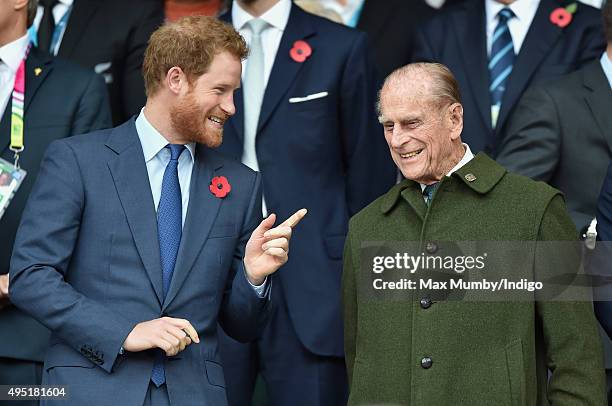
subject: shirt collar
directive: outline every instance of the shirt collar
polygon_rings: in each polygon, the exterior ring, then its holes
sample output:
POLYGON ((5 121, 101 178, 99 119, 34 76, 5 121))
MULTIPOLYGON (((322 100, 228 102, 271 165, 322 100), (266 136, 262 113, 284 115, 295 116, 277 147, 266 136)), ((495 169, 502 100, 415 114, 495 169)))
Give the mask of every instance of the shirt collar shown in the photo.
POLYGON ((25 55, 29 41, 29 35, 26 33, 24 36, 1 47, 0 48, 0 58, 10 69, 14 73, 17 71, 25 55))
MULTIPOLYGON (((284 30, 288 22, 292 4, 291 0, 281 0, 259 17, 259 18, 265 21, 272 26, 284 32, 284 30)), ((234 27, 238 30, 242 30, 249 21, 256 18, 240 7, 237 1, 234 1, 232 8, 232 19, 234 27)))
POLYGON ((509 5, 505 5, 495 0, 485 0, 486 19, 489 24, 493 23, 497 24, 497 15, 502 9, 507 7, 513 11, 519 22, 530 22, 535 14, 539 4, 540 0, 516 0, 509 5))
MULTIPOLYGON (((465 147, 465 152, 463 156, 459 162, 452 168, 446 176, 449 177, 455 172, 458 170, 474 158, 474 155, 471 150, 468 144, 464 143, 461 144, 465 147)), ((421 184, 420 185, 422 190, 424 190, 427 185, 421 184)))
POLYGON ((69 7, 73 4, 74 0, 59 0, 59 3, 61 3, 68 7, 69 7))
MULTIPOLYGON (((154 128, 152 124, 146 119, 144 112, 144 108, 142 108, 140 113, 135 122, 136 128, 142 147, 145 159, 145 162, 148 162, 156 156, 163 149, 169 144, 166 138, 154 128)), ((195 143, 190 143, 185 145, 189 152, 193 163, 195 153, 195 143)))
POLYGON ((601 57, 600 59, 600 63, 605 75, 606 76, 611 87, 612 89, 612 62, 606 52, 604 52, 601 57))

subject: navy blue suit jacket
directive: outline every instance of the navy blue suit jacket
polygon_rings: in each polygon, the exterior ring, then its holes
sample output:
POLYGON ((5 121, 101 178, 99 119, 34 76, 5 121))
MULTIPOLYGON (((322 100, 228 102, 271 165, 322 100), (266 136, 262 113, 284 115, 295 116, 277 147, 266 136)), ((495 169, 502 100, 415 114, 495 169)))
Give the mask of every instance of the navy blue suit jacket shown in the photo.
POLYGON ((601 290, 601 301, 595 301, 595 312, 600 323, 612 340, 612 285, 609 284, 612 279, 612 163, 611 161, 604 181, 599 198, 597 210, 597 239, 605 243, 597 245, 595 260, 593 261, 592 272, 605 277, 608 282, 608 286, 601 290))
POLYGON ((217 322, 238 341, 248 341, 257 336, 269 309, 269 297, 259 298, 246 279, 242 263, 245 243, 261 218, 260 176, 242 165, 223 158, 215 151, 197 145, 191 183, 189 204, 172 282, 164 301, 156 215, 142 148, 132 119, 119 127, 56 141, 49 147, 20 225, 11 262, 10 294, 15 305, 32 315, 52 331, 51 343, 45 359, 43 384, 71 384, 69 405, 141 405, 147 391, 155 355, 154 351, 118 354, 124 340, 137 323, 166 316, 188 319, 200 334, 201 344, 193 344, 166 362, 166 380, 171 404, 226 405, 223 370, 217 350, 217 322), (211 178, 221 175, 226 176, 232 186, 230 194, 223 199, 216 198, 209 190, 211 178))
POLYGON ((496 128, 492 130, 489 85, 489 78, 486 33, 486 21, 484 0, 467 0, 446 10, 436 16, 418 30, 413 60, 438 62, 448 66, 458 80, 464 109, 464 126, 462 138, 474 152, 484 151, 491 156, 495 156, 500 136, 522 93, 533 84, 553 79, 577 69, 587 62, 600 56, 606 46, 600 10, 580 3, 570 24, 562 29, 549 21, 551 12, 563 4, 554 0, 541 0, 526 37, 517 56, 504 94, 496 128))
MULTIPOLYGON (((307 349, 318 355, 343 356, 343 343, 340 290, 343 247, 350 217, 390 188, 395 182, 395 168, 389 154, 382 129, 376 118, 375 103, 378 84, 367 50, 367 35, 308 13, 292 4, 289 20, 279 46, 265 93, 259 119, 256 147, 268 212, 286 218, 304 206, 310 211, 292 238, 290 259, 275 276, 281 283, 291 319, 298 336, 307 349), (288 53, 296 40, 305 40, 312 49, 312 55, 303 63, 294 62, 288 53), (290 103, 289 99, 313 94, 328 91, 328 96, 299 103, 290 103)), ((235 94, 236 114, 225 126, 223 143, 219 149, 238 160, 242 157, 244 127, 243 96, 240 90, 235 94)))

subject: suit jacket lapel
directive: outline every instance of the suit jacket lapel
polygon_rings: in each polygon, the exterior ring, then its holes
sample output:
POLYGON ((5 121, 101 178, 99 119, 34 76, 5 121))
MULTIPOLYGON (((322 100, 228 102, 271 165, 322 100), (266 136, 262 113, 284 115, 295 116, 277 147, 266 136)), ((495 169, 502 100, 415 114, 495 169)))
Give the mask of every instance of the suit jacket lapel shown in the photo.
POLYGON ((612 91, 601 67, 599 60, 587 65, 583 71, 583 84, 589 90, 585 96, 586 102, 592 112, 594 120, 598 125, 608 145, 611 154, 612 152, 612 91))
POLYGON ((562 29, 550 22, 549 19, 550 13, 560 6, 552 0, 541 0, 533 20, 517 57, 504 94, 500 113, 496 127, 498 132, 500 128, 502 128, 510 112, 530 82, 531 78, 562 33, 562 29))
POLYGON ((109 161, 108 165, 138 251, 161 307, 163 300, 162 273, 157 226, 157 219, 142 148, 136 131, 134 118, 121 126, 114 129, 109 138, 106 145, 119 155, 115 158, 109 161))
POLYGON ((12 100, 9 98, 7 105, 3 113, 2 118, 0 122, 0 154, 4 153, 5 150, 9 148, 10 142, 11 120, 12 100))
MULTIPOLYGON (((28 109, 37 91, 48 75, 53 68, 52 57, 34 47, 33 46, 27 59, 25 69, 25 89, 24 110, 25 132, 27 132, 27 115, 28 109), (36 73, 40 69, 38 76, 36 73)), ((0 123, 0 134, 2 134, 0 145, 0 151, 2 151, 10 145, 10 131, 11 119, 12 101, 10 97, 0 123)), ((25 144, 27 148, 27 133, 24 133, 25 144)))
POLYGON ((58 53, 59 57, 69 58, 72 54, 80 38, 83 31, 87 27, 91 20, 92 15, 96 12, 97 8, 102 4, 102 0, 78 0, 73 3, 73 7, 71 11, 64 35, 62 39, 58 53))
POLYGON ((24 112, 24 119, 27 120, 27 115, 28 109, 37 91, 48 75, 53 68, 52 57, 48 54, 41 51, 34 47, 33 46, 26 61, 25 71, 25 89, 24 112), (37 76, 36 72, 39 72, 37 76))
MULTIPOLYGON (((297 75, 302 66, 308 62, 299 63, 292 60, 289 53, 295 41, 305 39, 315 34, 315 30, 309 22, 307 13, 296 6, 292 5, 289 19, 281 40, 272 69, 265 92, 259 119, 258 127, 259 131, 263 128, 275 109, 278 105, 297 75)), ((310 42, 313 52, 313 57, 317 51, 314 43, 310 42)))
POLYGON ((161 311, 165 310, 176 296, 194 265, 195 261, 206 241, 216 218, 223 199, 215 197, 209 190, 209 185, 216 172, 223 166, 215 154, 205 147, 198 145, 196 150, 194 166, 191 179, 189 203, 180 245, 171 283, 161 311))
POLYGON ((463 57, 463 61, 467 75, 468 81, 474 95, 476 103, 482 119, 488 129, 491 129, 491 117, 490 96, 488 88, 489 81, 488 60, 486 45, 486 22, 484 4, 484 0, 466 1, 462 9, 458 12, 454 14, 453 24, 456 32, 460 50, 463 57))

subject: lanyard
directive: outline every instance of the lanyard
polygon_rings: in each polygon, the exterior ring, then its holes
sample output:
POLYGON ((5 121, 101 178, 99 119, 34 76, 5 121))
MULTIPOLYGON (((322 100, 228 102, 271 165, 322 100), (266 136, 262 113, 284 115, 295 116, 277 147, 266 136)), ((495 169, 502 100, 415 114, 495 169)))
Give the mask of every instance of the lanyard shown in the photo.
POLYGON ((15 167, 19 170, 19 153, 24 150, 24 109, 25 87, 25 64, 32 44, 28 44, 25 54, 17 70, 15 80, 12 96, 11 123, 11 135, 10 150, 14 152, 15 167))

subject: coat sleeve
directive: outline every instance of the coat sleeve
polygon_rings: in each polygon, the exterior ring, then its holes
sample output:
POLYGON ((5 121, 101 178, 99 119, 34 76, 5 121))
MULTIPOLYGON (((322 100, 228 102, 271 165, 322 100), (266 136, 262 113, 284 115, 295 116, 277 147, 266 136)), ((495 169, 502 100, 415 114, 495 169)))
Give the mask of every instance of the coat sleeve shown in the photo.
MULTIPOLYGON (((551 405, 606 405, 605 387, 605 379, 602 347, 591 301, 557 301, 544 299, 536 303, 537 319, 541 325, 546 353, 547 366, 551 374, 547 391, 547 398, 551 405)), ((576 240, 575 228, 568 215, 561 194, 556 194, 549 203, 540 223, 538 239, 538 246, 550 247, 551 240, 567 248, 556 255, 541 254, 536 256, 536 273, 556 272, 560 269, 576 269, 580 259, 580 247, 578 243, 573 244, 576 240)))
POLYGON ((498 156, 496 160, 510 171, 538 180, 546 182, 550 181, 558 164, 560 154, 562 129, 560 127, 560 118, 555 102, 546 89, 539 87, 532 87, 521 98, 503 136, 498 156))
POLYGON ((107 372, 110 373, 123 342, 134 326, 120 315, 110 310, 100 303, 90 299, 76 290, 66 281, 69 264, 78 239, 82 211, 85 203, 85 195, 79 167, 74 152, 65 140, 57 140, 50 145, 42 162, 39 175, 31 193, 17 234, 10 266, 10 296, 13 304, 33 317, 52 331, 61 340, 90 359, 107 372))
POLYGON ((367 38, 366 34, 361 34, 354 43, 344 69, 342 77, 341 92, 340 120, 346 177, 348 209, 351 216, 355 214, 368 204, 387 191, 395 182, 397 172, 389 153, 384 137, 382 126, 378 123, 375 109, 376 99, 379 83, 367 50, 367 38))
POLYGON ((262 210, 261 206, 262 198, 260 173, 256 173, 253 177, 254 181, 248 208, 242 228, 240 240, 236 247, 230 273, 227 282, 219 317, 219 324, 228 335, 240 342, 246 342, 254 340, 259 334, 266 323, 271 309, 271 303, 270 299, 273 276, 268 277, 266 282, 267 286, 263 297, 259 297, 252 285, 247 280, 243 261, 246 244, 255 228, 260 224, 262 210))

